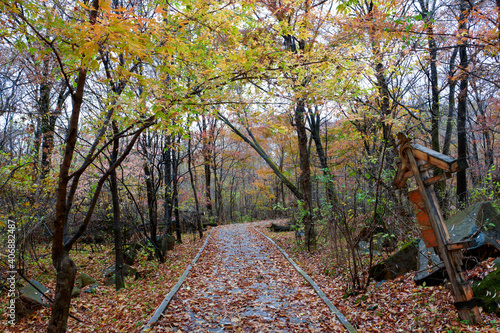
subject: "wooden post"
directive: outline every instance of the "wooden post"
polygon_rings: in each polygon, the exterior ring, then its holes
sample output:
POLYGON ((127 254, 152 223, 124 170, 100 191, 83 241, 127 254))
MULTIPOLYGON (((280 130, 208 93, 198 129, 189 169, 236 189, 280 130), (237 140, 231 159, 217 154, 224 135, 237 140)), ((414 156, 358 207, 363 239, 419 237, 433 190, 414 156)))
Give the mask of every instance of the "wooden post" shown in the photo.
MULTIPOLYGON (((429 158, 425 159, 415 158, 414 149, 409 143, 410 141, 405 136, 403 141, 400 136, 401 145, 400 150, 400 154, 406 167, 410 169, 413 177, 415 177, 419 192, 429 218, 431 226, 434 232, 437 244, 436 248, 445 265, 450 283, 452 292, 455 298, 455 305, 461 319, 466 321, 470 324, 475 324, 481 322, 480 314, 474 298, 470 284, 464 278, 461 272, 461 266, 462 256, 461 251, 462 247, 452 243, 447 229, 434 191, 430 184, 434 182, 425 182, 431 178, 428 173, 428 168, 425 168, 426 162, 436 165, 438 163, 432 163, 429 158)), ((405 183, 407 177, 401 176, 397 180, 405 183)), ((406 171, 402 167, 399 174, 404 175, 406 171)), ((419 146, 418 150, 420 154, 422 149, 419 146)), ((454 172, 451 168, 445 171, 454 172)))

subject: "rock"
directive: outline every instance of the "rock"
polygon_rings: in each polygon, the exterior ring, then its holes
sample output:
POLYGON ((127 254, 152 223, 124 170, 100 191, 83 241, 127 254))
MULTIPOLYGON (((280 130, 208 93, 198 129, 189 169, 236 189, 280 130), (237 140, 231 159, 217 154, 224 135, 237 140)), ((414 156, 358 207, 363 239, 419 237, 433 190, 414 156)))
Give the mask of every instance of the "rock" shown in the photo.
POLYGON ((97 284, 93 284, 89 285, 82 290, 83 293, 95 293, 98 289, 98 288, 100 285, 96 283, 97 284))
POLYGON ((300 242, 301 241, 304 239, 305 235, 305 231, 303 230, 297 230, 299 229, 295 230, 295 239, 300 242))
POLYGON ((434 249, 435 248, 426 248, 424 241, 420 239, 418 248, 419 250, 419 256, 417 268, 417 272, 415 276, 414 281, 417 285, 422 285, 425 283, 426 286, 435 286, 440 285, 443 281, 445 277, 446 272, 444 268, 444 264, 434 249))
MULTIPOLYGON (((365 241, 360 241, 358 244, 358 246, 360 253, 364 254, 368 254, 370 250, 370 246, 369 242, 365 241)), ((382 253, 383 249, 383 247, 376 241, 372 243, 372 253, 375 255, 379 255, 382 253)))
MULTIPOLYGON (((106 286, 110 286, 115 284, 115 267, 116 266, 112 265, 110 266, 104 270, 105 279, 104 284, 106 286)), ((123 277, 134 276, 137 274, 137 269, 125 264, 123 267, 123 277)))
POLYGON ((125 247, 123 253, 124 258, 124 262, 129 265, 133 265, 135 262, 137 255, 139 251, 142 247, 141 244, 137 243, 133 243, 125 247))
POLYGON ((458 213, 453 217, 446 221, 446 225, 452 242, 457 242, 469 239, 472 236, 476 236, 471 240, 472 246, 467 249, 465 255, 475 257, 481 261, 490 257, 500 255, 500 244, 496 240, 500 241, 500 216, 497 210, 492 206, 491 202, 479 202, 458 213))
POLYGON ((111 286, 115 284, 115 276, 113 273, 113 275, 106 278, 104 282, 104 285, 107 286, 111 286))
MULTIPOLYGON (((376 233, 371 234, 373 238, 372 243, 372 253, 377 255, 382 253, 384 251, 391 252, 396 249, 397 242, 395 239, 394 235, 390 235, 389 233, 380 227, 377 227, 376 230, 384 230, 376 233)), ((355 238, 354 240, 358 247, 361 253, 369 253, 369 248, 370 234, 364 228, 355 238)))
POLYGON ((198 212, 194 211, 189 210, 187 211, 180 211, 180 222, 181 230, 184 232, 193 232, 197 230, 197 224, 199 220, 203 226, 204 222, 205 223, 209 222, 206 217, 204 212, 196 213, 198 212))
POLYGON ((291 226, 285 226, 279 225, 272 223, 269 229, 274 232, 285 232, 292 231, 295 229, 291 226))
POLYGON ((77 278, 75 283, 78 288, 81 289, 89 285, 96 284, 97 282, 97 281, 88 275, 84 273, 81 273, 77 278))
MULTIPOLYGON (((16 318, 18 319, 30 314, 31 313, 40 309, 47 305, 43 302, 42 294, 30 284, 27 284, 21 291, 19 296, 19 300, 16 304, 16 318)), ((37 281, 31 278, 30 282, 34 285, 43 293, 46 293, 50 290, 37 281)))
POLYGON ((72 298, 79 297, 81 293, 81 289, 77 286, 75 286, 72 291, 72 298))
POLYGON ((482 307, 484 312, 491 313, 495 313, 496 315, 500 315, 500 268, 498 268, 486 276, 483 280, 479 282, 474 284, 472 288, 475 297, 478 301, 479 305, 482 307))
POLYGON ((174 249, 176 238, 175 240, 175 236, 167 234, 164 234, 158 238, 158 242, 161 246, 163 253, 166 253, 166 251, 171 251, 174 249))
POLYGON ((377 281, 394 279, 396 277, 417 269, 418 251, 418 246, 419 240, 415 241, 409 242, 402 246, 401 249, 386 259, 383 260, 372 267, 369 274, 377 281))
MULTIPOLYGON (((385 234, 389 232, 382 226, 380 224, 384 222, 380 221, 379 220, 379 225, 378 223, 375 227, 369 226, 364 226, 357 234, 354 238, 354 243, 358 243, 362 241, 369 242, 369 241, 371 237, 376 235, 377 234, 385 234)), ((377 217, 378 219, 378 215, 377 213, 377 217)))
MULTIPOLYGON (((473 259, 464 262, 464 268, 469 269, 475 266, 476 263, 491 257, 495 257, 500 255, 500 215, 492 205, 491 202, 481 202, 470 206, 446 221, 446 225, 452 242, 457 242, 470 240, 471 246, 464 251, 464 256, 473 259)), ((444 265, 436 253, 433 248, 427 248, 420 246, 421 253, 430 253, 430 260, 422 255, 419 261, 419 265, 418 272, 415 278, 416 284, 437 285, 442 283, 447 274, 445 270, 444 265)))
MULTIPOLYGON (((137 273, 137 269, 134 268, 126 264, 124 264, 123 268, 123 272, 122 270, 124 276, 133 276, 137 273)), ((104 277, 108 278, 109 277, 113 276, 115 272, 115 264, 108 266, 103 272, 104 277)))

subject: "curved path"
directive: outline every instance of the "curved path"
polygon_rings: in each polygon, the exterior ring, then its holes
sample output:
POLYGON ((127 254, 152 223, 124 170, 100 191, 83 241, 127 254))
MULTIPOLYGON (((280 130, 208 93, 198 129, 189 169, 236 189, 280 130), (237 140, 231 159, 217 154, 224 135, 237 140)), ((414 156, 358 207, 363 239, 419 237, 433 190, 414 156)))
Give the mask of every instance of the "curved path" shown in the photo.
POLYGON ((184 283, 165 311, 151 331, 160 332, 345 332, 345 330, 314 290, 295 270, 292 266, 275 247, 261 235, 247 225, 230 225, 216 228, 197 264, 193 267, 184 283))

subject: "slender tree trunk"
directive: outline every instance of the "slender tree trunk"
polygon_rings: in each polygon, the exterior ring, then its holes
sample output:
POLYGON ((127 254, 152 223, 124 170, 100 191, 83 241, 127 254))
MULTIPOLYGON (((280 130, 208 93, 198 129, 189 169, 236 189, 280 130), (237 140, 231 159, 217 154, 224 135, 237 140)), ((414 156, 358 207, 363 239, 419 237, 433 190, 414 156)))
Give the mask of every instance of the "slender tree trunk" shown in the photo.
POLYGON ((314 223, 312 216, 312 190, 310 164, 310 157, 308 147, 308 141, 304 117, 305 115, 305 106, 303 100, 299 100, 295 108, 294 117, 298 140, 299 156, 301 173, 300 180, 301 187, 304 198, 304 209, 306 210, 306 214, 304 218, 305 234, 305 243, 309 251, 316 245, 316 235, 314 223))
POLYGON ((448 156, 451 143, 452 130, 453 120, 453 115, 455 108, 455 91, 457 82, 455 76, 455 63, 458 52, 458 48, 455 48, 451 56, 449 64, 448 80, 449 82, 448 110, 445 135, 443 146, 443 154, 448 156))
POLYGON ((166 146, 164 149, 164 187, 165 185, 164 194, 164 217, 165 227, 168 235, 172 235, 171 215, 172 209, 172 160, 171 155, 172 157, 171 140, 171 136, 166 136, 165 141, 166 146))
MULTIPOLYGON (((459 40, 460 72, 460 90, 458 95, 457 116, 457 126, 458 158, 467 160, 467 135, 466 130, 467 108, 468 84, 468 71, 467 40, 468 30, 467 26, 468 8, 468 4, 466 0, 461 0, 460 4, 459 35, 463 37, 459 40)), ((467 204, 467 179, 466 170, 457 172, 457 186, 456 191, 459 204, 463 207, 467 204)))
POLYGON ((195 202, 196 216, 196 227, 198 231, 200 239, 203 237, 203 230, 201 221, 201 217, 199 208, 199 204, 197 196, 197 193, 192 170, 192 162, 191 157, 192 153, 191 148, 191 136, 188 140, 188 150, 187 154, 188 160, 188 170, 190 177, 190 182, 195 202))
POLYGON ((72 292, 77 270, 76 266, 69 256, 68 251, 63 250, 58 255, 56 259, 53 259, 53 264, 57 273, 55 295, 54 302, 52 308, 52 314, 47 331, 51 333, 54 332, 66 332, 72 292))
POLYGON ((203 131, 202 136, 203 134, 203 155, 204 163, 205 185, 206 206, 207 212, 209 217, 212 217, 213 213, 212 201, 211 194, 211 177, 210 162, 211 148, 209 147, 211 134, 209 132, 205 116, 203 116, 202 121, 203 131))
MULTIPOLYGON (((472 150, 471 154, 468 154, 468 158, 472 165, 475 166, 470 172, 472 187, 476 187, 482 180, 481 166, 479 164, 479 153, 477 145, 477 140, 475 131, 471 131, 469 134, 471 138, 470 141, 472 146, 472 150)), ((470 117, 466 117, 470 128, 474 128, 470 117)))
POLYGON ((249 138, 245 135, 232 124, 229 120, 219 113, 218 116, 220 120, 228 126, 237 135, 245 142, 251 146, 264 160, 267 164, 280 179, 284 184, 293 194, 298 200, 303 200, 303 195, 300 191, 283 173, 275 164, 268 155, 259 144, 253 135, 250 129, 246 128, 249 138))
POLYGON ((153 167, 150 167, 146 161, 143 167, 144 172, 145 176, 146 187, 149 218, 150 230, 151 239, 155 248, 155 255, 159 258, 160 262, 164 262, 164 254, 158 241, 157 236, 157 221, 158 223, 157 214, 157 200, 156 195, 154 178, 153 171, 153 167))
MULTIPOLYGON (((113 215, 113 228, 114 234, 115 256, 115 289, 119 290, 125 287, 123 273, 123 265, 124 263, 122 237, 122 226, 120 214, 120 204, 118 191, 117 176, 116 170, 113 170, 110 175, 110 189, 112 197, 113 215)), ((117 162, 119 148, 118 127, 114 120, 112 124, 114 138, 113 143, 111 159, 111 165, 117 162)))
MULTIPOLYGON (((429 54, 430 77, 429 78, 431 86, 431 105, 430 109, 431 117, 431 147, 435 152, 440 152, 440 135, 439 130, 440 126, 440 116, 439 93, 438 83, 437 62, 437 48, 434 31, 433 18, 428 7, 427 2, 423 0, 419 0, 422 15, 426 25, 429 54)), ((445 194, 445 182, 440 182, 434 185, 438 199, 441 203, 445 194)), ((438 168, 434 170, 434 176, 437 176, 443 173, 442 169, 438 168)))
POLYGON ((174 150, 172 156, 172 162, 173 170, 172 168, 173 190, 173 196, 175 223, 175 227, 177 242, 182 244, 182 238, 180 226, 179 200, 178 199, 178 184, 179 186, 178 173, 179 165, 180 163, 179 152, 174 150))
MULTIPOLYGON (((76 88, 72 95, 73 104, 73 108, 69 122, 64 153, 59 172, 59 181, 56 194, 56 201, 54 227, 54 231, 52 241, 52 257, 53 265, 56 270, 56 288, 54 302, 52 306, 52 311, 51 318, 48 325, 47 332, 52 333, 58 333, 67 331, 67 323, 71 298, 71 294, 76 274, 76 266, 69 256, 68 252, 64 247, 64 232, 67 223, 68 209, 66 201, 69 179, 69 171, 72 164, 73 156, 77 140, 78 125, 87 74, 87 69, 80 68, 79 70, 76 88)), ((97 14, 98 4, 98 0, 94 0, 93 5, 94 9, 91 12, 90 19, 95 21, 97 14)))
POLYGON ((48 65, 46 61, 44 61, 44 67, 42 77, 42 81, 40 85, 39 98, 39 109, 38 111, 41 118, 39 129, 37 129, 35 145, 35 150, 38 155, 40 147, 40 140, 42 140, 41 150, 41 177, 43 180, 48 172, 49 165, 48 160, 48 142, 46 136, 48 136, 50 132, 50 93, 52 88, 52 84, 48 82, 48 65))
POLYGON ((217 173, 218 168, 217 167, 216 154, 213 154, 213 159, 212 164, 214 179, 214 187, 215 201, 216 221, 214 222, 220 223, 223 217, 223 209, 222 188, 221 179, 219 179, 219 177, 217 173))
POLYGON ((42 120, 41 133, 42 145, 41 168, 41 179, 44 179, 50 170, 50 164, 54 143, 55 127, 58 116, 60 114, 66 100, 69 95, 69 91, 65 85, 63 85, 59 93, 56 105, 56 110, 54 114, 47 114, 43 116, 42 120))
POLYGON ((333 207, 338 204, 338 198, 335 189, 333 181, 333 177, 329 170, 328 166, 326 153, 323 147, 320 134, 320 118, 319 111, 315 113, 309 113, 308 118, 310 126, 311 136, 315 143, 316 150, 325 181, 325 184, 327 199, 333 207))

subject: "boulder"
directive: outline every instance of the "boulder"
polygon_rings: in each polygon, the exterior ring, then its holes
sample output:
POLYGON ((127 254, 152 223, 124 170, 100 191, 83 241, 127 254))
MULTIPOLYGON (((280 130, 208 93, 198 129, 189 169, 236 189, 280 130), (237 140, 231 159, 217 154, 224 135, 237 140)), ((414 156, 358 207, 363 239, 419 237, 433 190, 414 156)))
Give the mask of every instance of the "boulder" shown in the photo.
POLYGON ((418 246, 419 255, 417 268, 417 272, 415 276, 414 280, 417 285, 436 286, 441 284, 446 276, 445 266, 436 252, 434 248, 426 248, 424 241, 420 239, 418 246))
POLYGON ((162 252, 165 253, 168 251, 172 251, 174 249, 176 238, 175 240, 175 236, 168 234, 164 234, 158 238, 158 242, 161 246, 162 252))
MULTIPOLYGON (((124 264, 123 267, 123 276, 133 276, 137 273, 137 269, 134 268, 126 264, 124 264)), ((110 278, 108 277, 114 276, 115 270, 115 265, 113 264, 104 269, 103 274, 105 278, 110 278)))
POLYGON ((184 232, 193 232, 197 230, 197 224, 199 220, 203 226, 204 222, 205 223, 209 222, 206 217, 204 212, 197 213, 196 211, 188 210, 186 211, 180 211, 180 222, 181 230, 184 232))
POLYGON ((386 259, 383 260, 372 267, 370 271, 370 274, 376 281, 389 280, 396 278, 396 277, 417 269, 418 251, 418 246, 419 240, 409 242, 402 246, 401 249, 386 259))
POLYGON ((294 229, 294 227, 292 226, 285 226, 272 223, 269 229, 274 232, 284 232, 293 231, 294 229))
POLYGON ((135 262, 137 255, 139 251, 142 247, 142 245, 138 243, 135 243, 128 245, 125 247, 123 252, 124 262, 129 265, 133 265, 135 262))
POLYGON ((96 284, 97 282, 95 279, 84 273, 81 273, 77 278, 75 282, 76 286, 80 289, 81 289, 89 285, 96 284))
POLYGON ((98 288, 100 285, 96 283, 97 284, 93 284, 89 285, 82 290, 83 293, 95 293, 98 289, 98 288))
MULTIPOLYGON (((464 256, 474 259, 464 262, 464 269, 471 269, 475 264, 489 257, 495 257, 500 255, 500 215, 490 202, 481 202, 470 206, 445 222, 452 242, 457 242, 469 240, 472 245, 464 251, 464 256)), ((443 263, 433 248, 425 248, 423 241, 420 245, 420 256, 418 272, 414 279, 417 284, 436 285, 441 284, 447 275, 443 263)))
POLYGON ((500 315, 500 267, 494 271, 487 275, 482 281, 474 283, 473 287, 472 287, 475 298, 478 300, 478 304, 482 307, 484 312, 491 313, 495 313, 496 315, 500 315))
POLYGON ((21 291, 19 296, 19 300, 16 304, 16 318, 21 318, 35 311, 47 306, 44 301, 42 295, 38 290, 40 290, 44 294, 50 290, 44 286, 39 282, 33 279, 30 280, 31 283, 26 285, 21 291), (32 286, 31 284, 36 286, 37 289, 32 286))
MULTIPOLYGON (((359 241, 358 246, 359 252, 362 254, 368 254, 370 251, 370 246, 369 242, 365 241, 359 241)), ((372 254, 377 255, 381 255, 383 250, 383 248, 377 241, 373 241, 372 244, 372 254)))
POLYGON ((79 297, 81 293, 81 289, 77 286, 75 286, 72 291, 72 298, 79 297))
POLYGON ((107 286, 111 286, 115 284, 115 276, 113 273, 113 275, 106 278, 104 282, 104 285, 107 286))
POLYGON ((458 213, 453 217, 446 221, 446 225, 452 242, 457 242, 470 239, 472 244, 467 250, 466 256, 473 256, 479 259, 480 261, 492 256, 498 256, 500 253, 500 216, 497 210, 492 206, 491 202, 479 202, 458 213))

